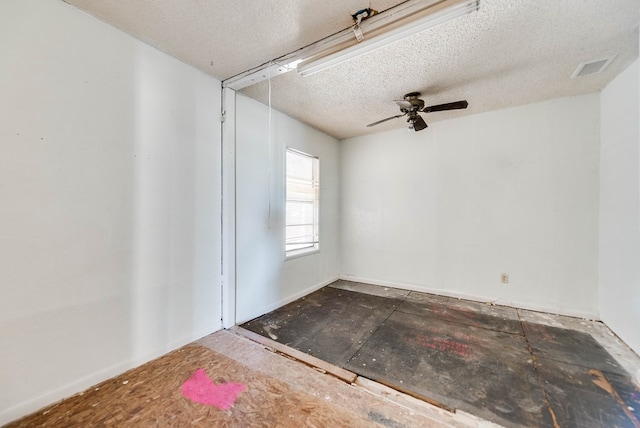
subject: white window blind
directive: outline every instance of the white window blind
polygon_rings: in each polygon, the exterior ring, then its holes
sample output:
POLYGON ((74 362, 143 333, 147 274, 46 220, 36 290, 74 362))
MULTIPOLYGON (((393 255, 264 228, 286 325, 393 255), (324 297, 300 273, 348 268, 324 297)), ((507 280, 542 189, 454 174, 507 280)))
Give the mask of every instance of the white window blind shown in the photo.
POLYGON ((291 149, 287 149, 286 154, 286 206, 285 249, 287 257, 319 249, 318 235, 319 211, 319 158, 291 149))

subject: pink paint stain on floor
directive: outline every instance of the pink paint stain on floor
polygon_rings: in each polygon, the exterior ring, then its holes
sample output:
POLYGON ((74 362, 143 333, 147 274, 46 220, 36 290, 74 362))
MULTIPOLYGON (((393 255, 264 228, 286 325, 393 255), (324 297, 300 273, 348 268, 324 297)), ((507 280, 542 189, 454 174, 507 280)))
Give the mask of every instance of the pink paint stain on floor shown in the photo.
POLYGON ((197 403, 205 405, 214 406, 220 409, 227 410, 231 408, 236 400, 239 394, 247 388, 244 384, 236 383, 225 383, 217 385, 210 379, 203 368, 199 369, 182 385, 181 390, 183 396, 197 403))

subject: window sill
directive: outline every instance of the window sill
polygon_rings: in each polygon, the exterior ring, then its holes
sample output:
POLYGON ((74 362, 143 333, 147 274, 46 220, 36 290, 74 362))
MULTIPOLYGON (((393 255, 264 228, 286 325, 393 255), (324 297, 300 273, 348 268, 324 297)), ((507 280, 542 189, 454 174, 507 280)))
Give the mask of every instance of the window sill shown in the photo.
POLYGON ((316 254, 320 252, 320 249, 314 249, 310 250, 304 250, 292 251, 291 253, 285 254, 284 262, 285 261, 290 260, 311 255, 316 254))

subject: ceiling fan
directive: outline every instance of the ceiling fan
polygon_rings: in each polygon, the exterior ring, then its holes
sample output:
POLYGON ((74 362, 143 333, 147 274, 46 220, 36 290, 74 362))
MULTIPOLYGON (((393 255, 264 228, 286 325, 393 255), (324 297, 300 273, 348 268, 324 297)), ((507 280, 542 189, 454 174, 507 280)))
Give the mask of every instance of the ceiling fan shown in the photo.
POLYGON ((427 113, 441 111, 459 109, 466 109, 469 103, 465 100, 442 104, 424 107, 424 101, 419 98, 421 94, 418 92, 412 92, 405 95, 403 100, 397 100, 393 101, 400 107, 402 114, 383 119, 367 125, 367 127, 371 127, 392 119, 408 116, 409 129, 414 129, 416 132, 424 129, 428 126, 422 117, 417 113, 422 112, 427 113))

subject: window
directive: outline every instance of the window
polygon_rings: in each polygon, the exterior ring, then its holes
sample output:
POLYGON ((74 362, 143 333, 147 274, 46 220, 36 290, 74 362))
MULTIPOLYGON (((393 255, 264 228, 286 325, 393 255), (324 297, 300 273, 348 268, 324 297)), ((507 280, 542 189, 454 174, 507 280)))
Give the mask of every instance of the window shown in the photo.
POLYGON ((285 253, 287 257, 294 256, 317 250, 319 246, 318 237, 319 209, 319 158, 291 149, 287 149, 286 154, 286 207, 285 240, 285 253))

